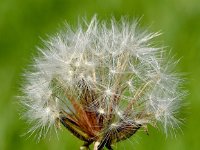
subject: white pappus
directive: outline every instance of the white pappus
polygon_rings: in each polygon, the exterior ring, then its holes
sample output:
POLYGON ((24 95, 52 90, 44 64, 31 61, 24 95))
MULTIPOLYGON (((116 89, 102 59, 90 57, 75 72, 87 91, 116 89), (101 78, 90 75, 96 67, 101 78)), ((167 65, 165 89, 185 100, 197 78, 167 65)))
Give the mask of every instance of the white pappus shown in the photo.
POLYGON ((167 133, 169 128, 177 128, 179 123, 177 116, 180 105, 180 101, 185 94, 181 89, 182 78, 171 69, 176 63, 166 58, 167 54, 166 50, 155 46, 152 41, 160 33, 149 33, 138 28, 138 21, 131 22, 124 18, 118 21, 112 18, 109 22, 99 21, 95 15, 89 23, 81 24, 74 30, 69 26, 66 26, 66 31, 62 31, 45 42, 45 48, 39 50, 41 55, 36 58, 33 64, 33 71, 25 74, 26 83, 23 87, 24 96, 21 96, 22 102, 26 109, 24 115, 32 126, 29 132, 39 132, 38 138, 46 134, 51 127, 58 127, 62 124, 77 137, 86 143, 80 149, 89 149, 89 145, 94 143, 94 149, 102 150, 105 147, 112 150, 112 144, 126 139, 136 133, 136 131, 149 125, 156 127, 158 124, 162 125, 167 133))

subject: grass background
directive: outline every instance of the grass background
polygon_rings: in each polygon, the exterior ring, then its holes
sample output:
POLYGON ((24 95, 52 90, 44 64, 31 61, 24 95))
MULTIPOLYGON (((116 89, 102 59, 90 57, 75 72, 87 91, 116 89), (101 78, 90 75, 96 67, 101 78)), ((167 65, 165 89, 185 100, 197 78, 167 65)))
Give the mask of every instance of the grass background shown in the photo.
POLYGON ((164 34, 158 39, 165 45, 169 45, 169 49, 179 58, 182 58, 177 68, 182 72, 187 73, 187 81, 186 88, 190 93, 186 100, 189 104, 183 113, 186 120, 185 125, 182 127, 183 133, 177 134, 177 138, 166 138, 163 133, 151 128, 148 136, 141 132, 129 140, 118 144, 116 149, 137 150, 199 150, 200 144, 200 92, 199 88, 200 84, 200 0, 120 0, 84 0, 80 1, 76 0, 0 0, 0 150, 41 150, 67 150, 72 149, 77 150, 82 142, 71 135, 64 129, 59 134, 59 140, 53 135, 36 143, 33 138, 29 138, 21 136, 26 130, 26 125, 24 121, 19 119, 19 107, 16 103, 14 96, 20 94, 17 92, 22 79, 21 74, 25 66, 30 63, 32 57, 36 52, 36 46, 42 44, 39 37, 46 38, 46 34, 54 34, 65 21, 75 26, 79 16, 86 16, 90 17, 97 13, 100 18, 108 18, 112 15, 119 19, 121 15, 128 15, 130 18, 143 16, 141 22, 141 26, 148 26, 151 31, 156 31, 161 30, 164 34))

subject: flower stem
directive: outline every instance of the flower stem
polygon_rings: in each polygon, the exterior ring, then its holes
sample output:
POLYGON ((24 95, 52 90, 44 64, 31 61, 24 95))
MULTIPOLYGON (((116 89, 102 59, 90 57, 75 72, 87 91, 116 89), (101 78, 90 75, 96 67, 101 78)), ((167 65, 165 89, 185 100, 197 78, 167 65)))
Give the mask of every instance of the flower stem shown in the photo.
POLYGON ((92 150, 99 150, 98 147, 100 143, 101 142, 96 141, 95 143, 94 141, 94 149, 92 150))

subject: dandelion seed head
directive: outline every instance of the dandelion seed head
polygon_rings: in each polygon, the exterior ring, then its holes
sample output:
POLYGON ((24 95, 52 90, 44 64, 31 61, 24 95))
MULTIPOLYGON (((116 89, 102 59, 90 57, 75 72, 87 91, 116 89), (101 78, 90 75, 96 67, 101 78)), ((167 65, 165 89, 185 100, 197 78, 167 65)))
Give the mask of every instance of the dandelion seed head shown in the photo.
MULTIPOLYGON (((181 91, 180 85, 182 81, 177 73, 173 72, 171 68, 177 63, 169 61, 164 57, 163 53, 167 53, 163 48, 159 48, 154 45, 152 41, 160 33, 150 33, 138 29, 138 21, 130 22, 123 18, 120 23, 111 18, 110 24, 105 21, 99 21, 95 16, 91 21, 85 25, 79 25, 76 30, 72 30, 68 25, 66 31, 62 31, 45 43, 46 48, 40 49, 41 55, 35 59, 32 72, 27 72, 25 76, 27 80, 27 84, 23 88, 24 95, 22 98, 22 102, 26 108, 25 116, 34 126, 33 131, 43 128, 49 128, 56 125, 56 120, 59 120, 65 127, 73 123, 87 135, 94 136, 89 138, 94 139, 100 135, 104 135, 107 127, 112 128, 121 133, 116 133, 116 141, 121 140, 134 134, 141 126, 161 124, 167 132, 168 127, 173 127, 177 125, 178 120, 176 117, 181 100, 184 96, 181 91)), ((101 136, 96 142, 100 140, 101 136)))

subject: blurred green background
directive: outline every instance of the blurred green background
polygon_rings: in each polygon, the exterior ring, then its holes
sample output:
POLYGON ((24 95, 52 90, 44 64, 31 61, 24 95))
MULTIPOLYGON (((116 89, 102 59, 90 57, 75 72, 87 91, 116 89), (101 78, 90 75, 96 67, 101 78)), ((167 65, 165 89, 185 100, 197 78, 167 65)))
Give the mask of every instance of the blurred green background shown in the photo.
POLYGON ((57 149, 62 150, 67 150, 71 149, 77 150, 82 142, 71 135, 64 129, 58 134, 59 140, 54 134, 36 143, 33 137, 27 139, 27 136, 22 136, 26 131, 26 125, 24 121, 20 119, 19 114, 20 107, 17 104, 17 100, 13 97, 19 94, 18 89, 21 82, 23 82, 22 74, 23 70, 31 61, 32 56, 36 53, 36 46, 41 44, 40 36, 45 39, 47 34, 54 34, 63 24, 66 21, 75 27, 78 17, 85 16, 89 18, 96 13, 101 18, 108 19, 112 15, 119 19, 121 15, 127 15, 131 18, 139 17, 143 16, 141 22, 141 26, 147 26, 152 31, 160 31, 164 33, 159 38, 161 44, 168 45, 177 58, 182 58, 177 68, 182 72, 187 73, 187 79, 186 88, 190 93, 185 100, 188 104, 187 109, 184 109, 183 116, 186 120, 182 128, 182 132, 177 133, 177 138, 168 138, 161 132, 151 128, 147 137, 144 132, 140 132, 128 141, 119 143, 115 149, 136 150, 199 150, 200 148, 200 82, 200 0, 107 0, 84 0, 80 1, 74 0, 0 0, 0 150, 33 150, 53 150, 57 149))

